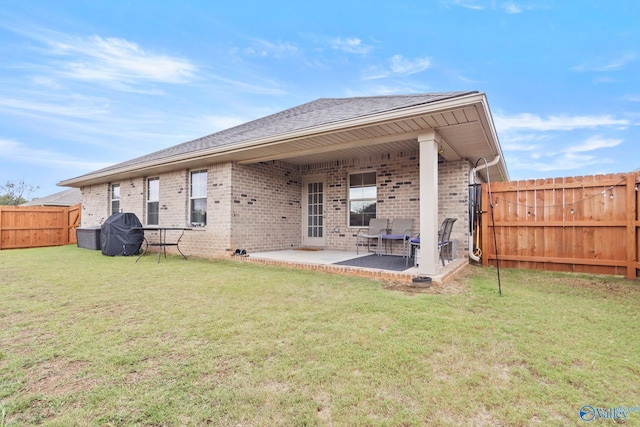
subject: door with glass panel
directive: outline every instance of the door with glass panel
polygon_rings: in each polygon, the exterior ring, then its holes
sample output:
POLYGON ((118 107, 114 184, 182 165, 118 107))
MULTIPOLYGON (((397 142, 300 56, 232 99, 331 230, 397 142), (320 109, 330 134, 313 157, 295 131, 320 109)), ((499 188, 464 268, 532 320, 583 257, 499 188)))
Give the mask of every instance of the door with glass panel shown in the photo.
POLYGON ((314 178, 308 178, 303 181, 303 239, 303 246, 316 247, 322 247, 326 246, 325 201, 325 190, 326 186, 323 179, 314 178))

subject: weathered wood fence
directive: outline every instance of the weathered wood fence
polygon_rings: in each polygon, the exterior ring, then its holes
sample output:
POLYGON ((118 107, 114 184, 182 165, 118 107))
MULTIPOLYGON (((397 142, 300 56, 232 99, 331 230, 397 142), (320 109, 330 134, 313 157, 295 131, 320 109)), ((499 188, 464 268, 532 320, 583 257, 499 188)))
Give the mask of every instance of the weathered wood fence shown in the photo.
POLYGON ((511 182, 499 182, 482 185, 481 248, 483 265, 495 265, 497 257, 501 267, 606 274, 624 275, 629 278, 635 278, 640 267, 638 256, 640 247, 639 192, 640 175, 635 173, 546 179, 511 182))
POLYGON ((75 229, 80 225, 81 209, 81 204, 68 207, 7 206, 0 206, 0 249, 9 249, 54 246, 76 243, 76 234, 75 229))

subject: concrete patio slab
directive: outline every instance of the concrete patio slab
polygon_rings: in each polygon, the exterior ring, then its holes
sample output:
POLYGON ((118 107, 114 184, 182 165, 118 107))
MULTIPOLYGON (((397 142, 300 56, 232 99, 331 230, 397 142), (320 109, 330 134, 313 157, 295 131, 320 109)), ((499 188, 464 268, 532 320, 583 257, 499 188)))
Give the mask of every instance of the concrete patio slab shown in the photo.
MULTIPOLYGON (((402 282, 411 282, 413 278, 418 277, 418 269, 412 266, 402 272, 379 269, 337 265, 335 263, 369 255, 369 253, 363 253, 357 254, 353 251, 294 249, 288 250, 250 253, 248 257, 233 257, 231 258, 240 261, 282 266, 286 267, 313 270, 385 280, 390 280, 402 282)), ((433 282, 444 283, 452 278, 468 264, 467 258, 460 258, 447 263, 440 271, 439 274, 431 276, 433 282)))

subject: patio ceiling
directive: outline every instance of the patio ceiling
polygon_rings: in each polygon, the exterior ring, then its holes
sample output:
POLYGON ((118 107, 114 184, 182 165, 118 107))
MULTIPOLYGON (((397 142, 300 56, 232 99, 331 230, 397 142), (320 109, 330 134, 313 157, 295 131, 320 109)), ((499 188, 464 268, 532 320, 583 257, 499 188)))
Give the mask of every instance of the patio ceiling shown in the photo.
MULTIPOLYGON (((498 155, 502 155, 496 134, 481 102, 466 106, 433 112, 428 112, 380 122, 289 140, 284 144, 269 145, 255 148, 245 152, 235 154, 232 159, 242 164, 248 164, 273 160, 281 160, 292 164, 301 165, 335 161, 384 154, 391 152, 410 152, 419 150, 418 135, 434 128, 442 138, 441 156, 446 162, 467 159, 474 164, 480 157, 490 161, 498 155)), ((489 169, 493 180, 509 180, 508 173, 503 158, 499 163, 489 169)))

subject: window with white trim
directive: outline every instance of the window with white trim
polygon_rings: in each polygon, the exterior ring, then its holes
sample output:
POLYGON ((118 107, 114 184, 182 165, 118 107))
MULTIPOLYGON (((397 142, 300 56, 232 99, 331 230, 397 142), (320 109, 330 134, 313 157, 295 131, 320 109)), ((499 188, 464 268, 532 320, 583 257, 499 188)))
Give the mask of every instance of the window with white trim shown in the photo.
POLYGON ((120 211, 120 184, 111 184, 110 199, 111 210, 111 214, 119 213, 120 211))
POLYGON ((149 178, 147 180, 147 225, 159 225, 159 177, 149 178))
POLYGON ((376 217, 377 188, 376 181, 376 172, 365 172, 363 173, 353 173, 349 175, 349 189, 348 194, 349 216, 349 227, 368 227, 370 219, 376 217))
POLYGON ((190 172, 190 226, 206 226, 207 202, 207 170, 200 170, 190 172))

